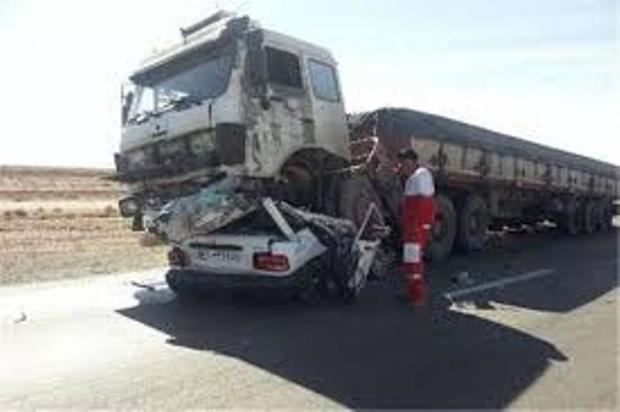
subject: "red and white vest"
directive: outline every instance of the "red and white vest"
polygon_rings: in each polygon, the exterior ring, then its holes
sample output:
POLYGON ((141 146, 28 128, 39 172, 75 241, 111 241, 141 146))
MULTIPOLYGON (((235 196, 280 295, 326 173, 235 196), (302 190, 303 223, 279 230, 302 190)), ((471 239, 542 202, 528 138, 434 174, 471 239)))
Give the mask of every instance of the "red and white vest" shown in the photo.
POLYGON ((403 239, 407 240, 412 238, 412 231, 429 230, 434 220, 434 197, 435 191, 433 178, 431 172, 427 169, 423 167, 418 167, 415 171, 407 180, 405 184, 402 206, 401 223, 401 227, 403 234, 403 239))

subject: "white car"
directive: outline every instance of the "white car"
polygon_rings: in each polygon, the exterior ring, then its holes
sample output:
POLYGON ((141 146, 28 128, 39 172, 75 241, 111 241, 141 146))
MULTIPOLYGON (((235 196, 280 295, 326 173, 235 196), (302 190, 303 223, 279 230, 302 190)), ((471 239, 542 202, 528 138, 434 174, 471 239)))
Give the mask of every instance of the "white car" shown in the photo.
MULTIPOLYGON (((280 288, 287 289, 304 298, 321 295, 335 295, 346 300, 355 298, 363 287, 373 259, 380 242, 360 239, 363 230, 357 231, 349 221, 300 211, 285 204, 277 205, 267 197, 261 204, 277 230, 248 229, 241 221, 238 227, 204 235, 195 235, 174 245, 169 253, 170 270, 167 275, 167 281, 171 289, 180 295, 192 293, 205 288, 280 288)), ((256 222, 257 218, 253 216, 251 221, 256 222)))

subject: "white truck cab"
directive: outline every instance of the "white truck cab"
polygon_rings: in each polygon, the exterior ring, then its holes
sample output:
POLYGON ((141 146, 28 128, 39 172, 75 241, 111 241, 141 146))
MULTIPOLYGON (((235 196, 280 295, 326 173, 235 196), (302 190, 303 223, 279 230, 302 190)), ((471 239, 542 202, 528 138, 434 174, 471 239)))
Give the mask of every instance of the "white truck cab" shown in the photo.
POLYGON ((347 162, 350 158, 346 115, 335 60, 327 50, 293 38, 261 28, 247 17, 237 17, 221 12, 182 31, 182 42, 149 59, 129 77, 134 89, 124 95, 122 136, 119 153, 115 156, 118 179, 127 184, 131 202, 121 202, 121 211, 127 216, 140 213, 151 204, 160 202, 155 197, 171 198, 185 185, 204 184, 215 176, 224 174, 252 179, 276 179, 281 176, 285 165, 297 156, 304 157, 310 153, 314 160, 329 159, 332 163, 347 162))

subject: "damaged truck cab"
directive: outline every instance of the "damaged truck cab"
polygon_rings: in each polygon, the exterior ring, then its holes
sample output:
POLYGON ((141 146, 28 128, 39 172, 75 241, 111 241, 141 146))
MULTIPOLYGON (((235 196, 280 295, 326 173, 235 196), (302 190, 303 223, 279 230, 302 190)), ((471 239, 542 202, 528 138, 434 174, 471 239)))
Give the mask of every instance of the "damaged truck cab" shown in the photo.
POLYGON ((123 110, 123 126, 120 152, 115 155, 117 178, 125 183, 129 193, 120 203, 121 212, 125 217, 134 216, 134 228, 140 229, 168 200, 194 192, 222 175, 239 177, 242 183, 260 189, 267 183, 280 182, 290 198, 316 184, 309 173, 344 166, 350 159, 347 121, 334 58, 325 49, 261 28, 247 17, 237 17, 221 12, 182 31, 182 42, 150 58, 131 76, 132 90, 124 95, 123 110))

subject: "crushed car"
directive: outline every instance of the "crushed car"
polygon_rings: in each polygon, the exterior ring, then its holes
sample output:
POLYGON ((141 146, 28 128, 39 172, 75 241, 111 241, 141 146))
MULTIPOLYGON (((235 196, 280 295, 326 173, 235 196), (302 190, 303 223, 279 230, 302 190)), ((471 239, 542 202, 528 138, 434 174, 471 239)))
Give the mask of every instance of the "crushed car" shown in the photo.
POLYGON ((226 178, 193 195, 175 199, 165 205, 157 215, 145 220, 146 229, 165 238, 172 245, 168 256, 170 267, 166 279, 171 289, 179 295, 194 295, 201 290, 214 289, 273 289, 284 290, 306 302, 314 302, 326 299, 352 301, 359 295, 365 284, 375 255, 380 244, 380 239, 368 239, 364 232, 374 208, 369 209, 364 223, 358 231, 351 221, 310 212, 267 197, 248 196, 236 190, 234 179, 226 178))

